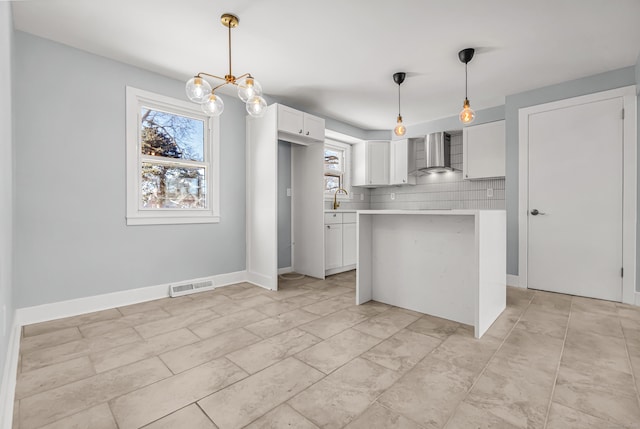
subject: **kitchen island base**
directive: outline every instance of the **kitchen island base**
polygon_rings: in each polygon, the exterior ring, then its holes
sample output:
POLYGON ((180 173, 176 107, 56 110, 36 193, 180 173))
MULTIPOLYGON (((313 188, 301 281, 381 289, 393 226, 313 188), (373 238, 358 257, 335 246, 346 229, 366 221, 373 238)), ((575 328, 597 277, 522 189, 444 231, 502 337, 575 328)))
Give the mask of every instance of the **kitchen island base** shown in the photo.
POLYGON ((480 338, 506 307, 506 216, 503 210, 367 210, 358 212, 358 249, 356 303, 360 304, 373 300, 474 326, 475 338, 480 338))

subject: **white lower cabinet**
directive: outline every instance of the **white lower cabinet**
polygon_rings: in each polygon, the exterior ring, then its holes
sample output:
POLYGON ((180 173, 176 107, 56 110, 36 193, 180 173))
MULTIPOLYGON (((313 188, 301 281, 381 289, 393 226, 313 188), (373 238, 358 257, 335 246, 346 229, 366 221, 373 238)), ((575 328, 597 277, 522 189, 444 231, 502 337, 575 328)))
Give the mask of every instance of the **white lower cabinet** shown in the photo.
POLYGON ((329 275, 354 269, 356 264, 356 213, 325 213, 325 274, 329 275))

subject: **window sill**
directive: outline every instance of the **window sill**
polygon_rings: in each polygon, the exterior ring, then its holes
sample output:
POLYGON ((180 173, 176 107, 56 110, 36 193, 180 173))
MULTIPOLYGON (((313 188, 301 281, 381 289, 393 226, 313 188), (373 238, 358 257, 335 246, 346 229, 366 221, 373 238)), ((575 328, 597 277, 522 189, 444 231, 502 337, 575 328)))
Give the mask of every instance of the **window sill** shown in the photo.
POLYGON ((151 217, 137 216, 129 216, 126 218, 127 226, 144 225, 164 225, 187 224, 220 223, 220 217, 216 216, 189 217, 181 216, 151 217))

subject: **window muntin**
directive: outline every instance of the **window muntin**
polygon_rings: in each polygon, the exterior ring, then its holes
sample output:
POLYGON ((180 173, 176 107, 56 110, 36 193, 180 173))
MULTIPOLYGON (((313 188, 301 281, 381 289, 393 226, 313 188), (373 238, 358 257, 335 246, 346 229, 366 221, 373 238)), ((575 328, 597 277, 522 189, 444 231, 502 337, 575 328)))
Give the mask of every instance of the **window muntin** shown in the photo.
MULTIPOLYGON (((350 158, 351 146, 347 144, 330 140, 326 140, 324 150, 324 188, 325 196, 333 198, 334 192, 341 188, 346 190, 350 193, 350 158)), ((344 199, 350 197, 341 193, 338 198, 344 199)))

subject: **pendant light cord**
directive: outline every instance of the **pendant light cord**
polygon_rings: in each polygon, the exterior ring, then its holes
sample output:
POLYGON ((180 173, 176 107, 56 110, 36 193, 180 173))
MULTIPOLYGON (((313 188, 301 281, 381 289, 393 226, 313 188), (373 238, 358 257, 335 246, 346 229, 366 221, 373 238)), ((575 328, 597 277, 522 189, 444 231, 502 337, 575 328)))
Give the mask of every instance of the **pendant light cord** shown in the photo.
POLYGON ((398 116, 401 116, 401 108, 400 110, 401 105, 400 98, 401 98, 400 87, 401 84, 398 84, 398 112, 399 110, 398 116))
POLYGON ((228 28, 228 38, 229 58, 229 76, 232 76, 232 60, 231 55, 232 57, 231 50, 231 23, 229 23, 228 28))
POLYGON ((468 99, 468 75, 467 70, 468 62, 465 62, 465 100, 468 99))

